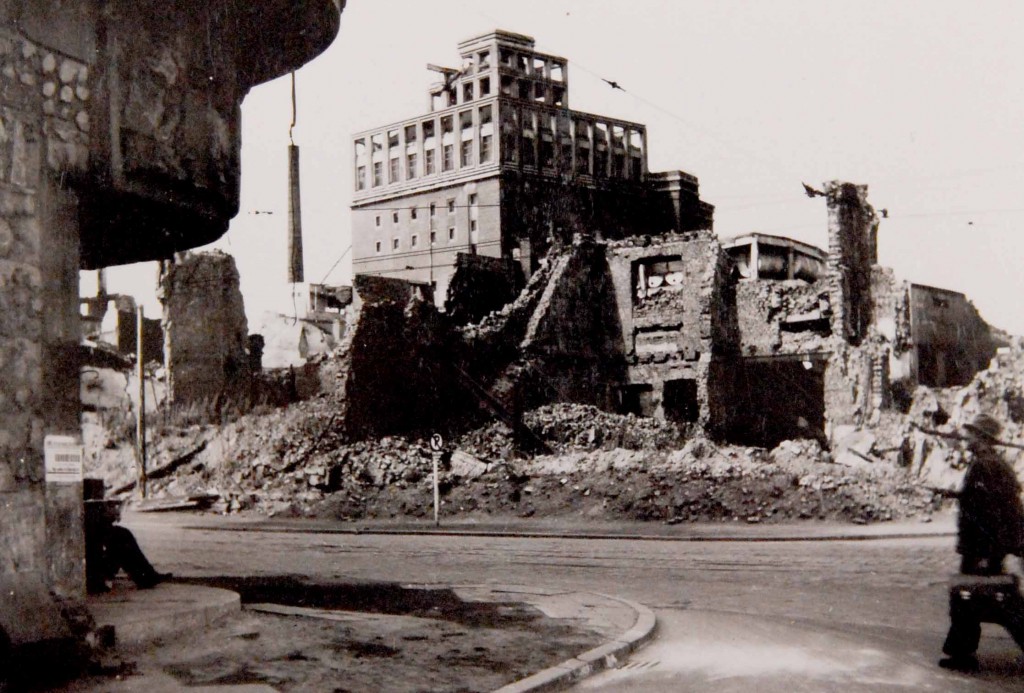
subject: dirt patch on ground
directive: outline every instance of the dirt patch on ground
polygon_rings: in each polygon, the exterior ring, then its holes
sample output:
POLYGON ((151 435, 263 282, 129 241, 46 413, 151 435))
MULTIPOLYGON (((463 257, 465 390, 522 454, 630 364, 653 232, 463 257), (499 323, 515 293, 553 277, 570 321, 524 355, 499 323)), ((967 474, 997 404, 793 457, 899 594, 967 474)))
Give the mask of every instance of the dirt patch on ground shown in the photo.
MULTIPOLYGON (((573 622, 550 618, 527 603, 465 601, 449 589, 411 589, 396 585, 315 583, 292 577, 257 578, 218 578, 202 582, 238 590, 243 598, 243 613, 198 633, 137 652, 128 653, 139 672, 159 672, 185 686, 240 684, 266 684, 281 691, 388 692, 464 692, 493 690, 579 654, 599 644, 601 636, 573 622)), ((73 690, 80 693, 119 690, 109 679, 97 677, 78 682, 73 690)))

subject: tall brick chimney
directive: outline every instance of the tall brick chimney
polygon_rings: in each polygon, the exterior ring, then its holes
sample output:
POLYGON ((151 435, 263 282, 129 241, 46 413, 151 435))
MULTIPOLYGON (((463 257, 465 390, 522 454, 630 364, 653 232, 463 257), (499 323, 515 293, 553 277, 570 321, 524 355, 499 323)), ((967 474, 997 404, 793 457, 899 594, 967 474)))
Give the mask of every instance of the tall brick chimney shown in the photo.
POLYGON ((828 212, 828 262, 830 281, 833 285, 833 295, 841 297, 839 301, 833 300, 833 332, 842 335, 850 344, 857 345, 865 335, 871 320, 871 268, 877 261, 877 232, 879 221, 874 209, 867 201, 867 186, 843 182, 833 181, 825 184, 828 212))
POLYGON ((299 166, 299 149, 297 145, 289 144, 289 200, 288 279, 289 283, 300 283, 304 281, 300 193, 299 166))

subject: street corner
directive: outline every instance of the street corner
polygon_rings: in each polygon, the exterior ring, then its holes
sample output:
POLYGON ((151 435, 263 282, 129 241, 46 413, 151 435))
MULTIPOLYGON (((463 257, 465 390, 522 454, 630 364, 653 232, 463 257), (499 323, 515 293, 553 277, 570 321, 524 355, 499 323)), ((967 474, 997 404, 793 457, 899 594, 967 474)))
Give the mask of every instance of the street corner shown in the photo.
POLYGON ((1005 690, 1005 682, 1009 680, 1006 652, 993 653, 984 660, 994 668, 972 675, 947 672, 936 665, 939 642, 931 643, 921 639, 897 642, 822 628, 733 613, 688 611, 663 615, 664 630, 672 635, 661 637, 626 665, 605 672, 581 685, 585 690, 612 691, 710 690, 721 691, 817 691, 940 690, 944 691, 1005 690))
POLYGON ((629 655, 654 637, 657 621, 653 611, 640 603, 618 597, 593 592, 563 591, 539 588, 508 586, 488 588, 493 596, 507 595, 533 606, 550 618, 572 622, 575 627, 599 634, 604 642, 567 660, 499 689, 499 693, 524 693, 528 691, 549 690, 567 687, 602 671, 621 666, 629 655))

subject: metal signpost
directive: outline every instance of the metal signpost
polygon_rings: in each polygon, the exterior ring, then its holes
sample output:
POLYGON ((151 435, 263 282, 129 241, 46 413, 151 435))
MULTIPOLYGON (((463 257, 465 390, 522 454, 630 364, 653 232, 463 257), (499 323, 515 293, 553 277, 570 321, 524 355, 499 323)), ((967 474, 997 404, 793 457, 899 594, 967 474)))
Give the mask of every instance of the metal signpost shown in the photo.
POLYGON ((434 510, 434 519, 435 527, 439 527, 439 458, 444 445, 443 437, 436 433, 431 436, 430 445, 432 451, 433 469, 433 488, 434 510))

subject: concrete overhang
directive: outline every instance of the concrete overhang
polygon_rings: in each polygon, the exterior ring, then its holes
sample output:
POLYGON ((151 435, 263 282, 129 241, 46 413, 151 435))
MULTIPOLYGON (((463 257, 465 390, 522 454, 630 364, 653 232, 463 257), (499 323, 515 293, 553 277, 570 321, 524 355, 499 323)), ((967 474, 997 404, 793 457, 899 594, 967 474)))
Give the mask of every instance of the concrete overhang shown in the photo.
MULTIPOLYGON (((244 64, 239 66, 253 86, 268 81, 295 70, 319 55, 329 46, 338 33, 341 13, 347 0, 221 0, 226 4, 234 5, 239 15, 238 30, 234 37, 244 64)), ((193 5, 204 6, 211 3, 195 1, 193 5)))
POLYGON ((241 136, 240 105, 251 87, 293 71, 323 52, 336 37, 345 0, 81 0, 0 0, 0 23, 17 31, 27 41, 22 53, 29 64, 48 56, 40 69, 59 76, 60 100, 45 104, 47 116, 67 116, 82 132, 64 131, 47 154, 48 171, 77 192, 82 267, 87 269, 170 257, 175 252, 201 246, 220 237, 238 211, 241 136))

